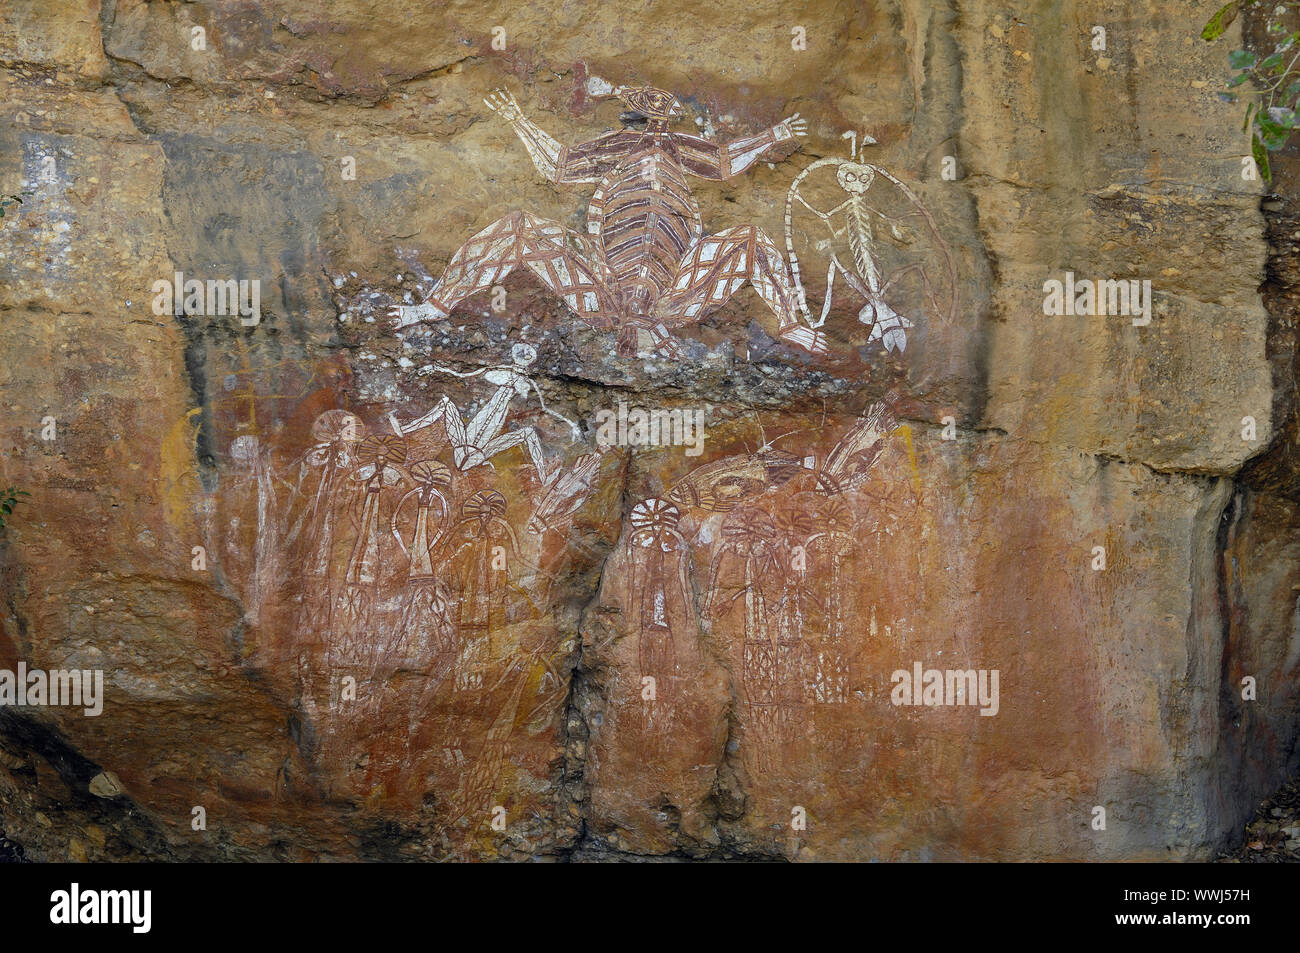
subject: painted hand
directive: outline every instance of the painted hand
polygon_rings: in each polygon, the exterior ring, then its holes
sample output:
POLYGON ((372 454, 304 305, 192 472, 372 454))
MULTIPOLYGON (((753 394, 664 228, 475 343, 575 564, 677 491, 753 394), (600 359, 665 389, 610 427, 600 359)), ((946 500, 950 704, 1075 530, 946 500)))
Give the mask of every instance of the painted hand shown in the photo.
POLYGON ((807 136, 807 121, 801 118, 798 112, 783 121, 775 127, 775 133, 779 139, 792 139, 807 136))
POLYGON ((505 89, 497 89, 484 99, 484 103, 506 121, 512 123, 523 118, 522 111, 513 95, 505 89))

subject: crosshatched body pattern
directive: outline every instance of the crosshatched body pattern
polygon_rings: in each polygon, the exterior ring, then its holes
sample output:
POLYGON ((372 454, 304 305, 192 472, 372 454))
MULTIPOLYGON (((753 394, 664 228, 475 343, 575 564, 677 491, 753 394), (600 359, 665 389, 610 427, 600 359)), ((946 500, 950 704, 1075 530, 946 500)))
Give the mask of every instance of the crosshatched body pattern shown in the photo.
POLYGON ((465 297, 495 285, 518 267, 528 268, 579 318, 596 329, 621 329, 619 352, 626 356, 636 354, 639 331, 648 334, 657 351, 671 356, 679 350, 668 329, 700 321, 749 282, 777 318, 780 339, 815 353, 825 351, 823 336, 800 322, 793 282, 785 259, 769 236, 758 226, 742 225, 706 235, 688 177, 722 180, 741 174, 776 146, 796 142, 806 129, 798 114, 759 134, 722 145, 700 136, 669 131, 669 122, 683 111, 673 95, 645 86, 619 92, 624 101, 647 118, 645 130, 621 129, 573 147, 565 147, 523 116, 513 96, 500 91, 486 102, 512 125, 540 172, 555 184, 597 184, 589 205, 585 235, 524 211, 513 212, 480 231, 454 254, 443 275, 422 304, 395 308, 399 327, 446 318, 465 297))

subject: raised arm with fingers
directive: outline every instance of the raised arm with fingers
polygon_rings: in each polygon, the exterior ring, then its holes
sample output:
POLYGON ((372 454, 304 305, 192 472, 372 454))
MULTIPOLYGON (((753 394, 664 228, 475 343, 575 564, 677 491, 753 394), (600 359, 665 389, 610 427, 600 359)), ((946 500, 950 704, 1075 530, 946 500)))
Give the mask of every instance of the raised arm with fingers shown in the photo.
POLYGON ((682 166, 690 173, 703 178, 726 179, 743 173, 771 149, 779 145, 796 141, 807 133, 807 123, 796 113, 789 118, 757 135, 739 139, 722 146, 701 137, 687 134, 677 134, 675 138, 681 150, 682 166))
POLYGON ((566 147, 524 116, 514 96, 506 90, 496 90, 484 100, 485 104, 510 124, 524 145, 539 172, 549 180, 558 184, 571 183, 598 182, 604 173, 604 167, 617 159, 620 136, 618 132, 607 133, 587 143, 571 148, 566 147))

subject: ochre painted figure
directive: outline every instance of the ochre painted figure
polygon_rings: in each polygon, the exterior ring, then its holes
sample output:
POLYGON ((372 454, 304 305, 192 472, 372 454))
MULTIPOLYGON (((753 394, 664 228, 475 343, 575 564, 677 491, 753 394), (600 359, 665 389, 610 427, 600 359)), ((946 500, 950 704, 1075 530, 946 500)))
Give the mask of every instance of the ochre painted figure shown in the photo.
POLYGON ((443 275, 422 304, 394 308, 399 327, 445 319, 465 297, 495 285, 518 266, 526 266, 582 320, 597 329, 621 328, 619 354, 635 355, 639 330, 647 333, 659 353, 672 356, 679 350, 668 329, 697 322, 729 299, 747 280, 777 317, 779 338, 816 354, 826 351, 823 334, 801 323, 791 276, 783 255, 762 228, 744 224, 706 235, 687 177, 721 180, 741 174, 777 145, 794 142, 807 131, 805 121, 795 115, 760 134, 722 145, 702 137, 668 130, 670 121, 684 113, 679 101, 667 91, 646 87, 618 91, 623 102, 647 119, 645 130, 621 129, 574 147, 565 147, 524 117, 512 94, 500 90, 484 101, 513 127, 540 172, 554 183, 598 183, 588 209, 586 235, 523 211, 515 211, 483 229, 454 254, 443 275))
MULTIPOLYGON (((869 328, 868 344, 879 341, 887 351, 905 351, 908 331, 915 323, 894 309, 886 298, 898 295, 906 279, 919 281, 924 301, 922 311, 951 323, 955 320, 958 305, 957 278, 952 254, 931 215, 910 187, 881 167, 851 159, 828 157, 815 161, 796 176, 787 194, 785 217, 786 244, 799 308, 813 329, 824 325, 833 303, 833 290, 837 273, 867 303, 859 309, 858 320, 869 328), (795 201, 822 220, 834 242, 846 238, 853 266, 848 268, 833 249, 829 253, 826 291, 820 318, 813 321, 806 300, 792 228, 792 212, 795 201), (943 258, 945 277, 936 288, 925 261, 918 260, 887 274, 881 255, 882 239, 901 248, 914 244, 919 231, 928 232, 930 242, 943 258), (826 212, 811 205, 800 193, 801 184, 818 169, 834 167, 837 184, 847 198, 826 212), (877 206, 882 186, 871 187, 878 178, 898 192, 910 207, 899 219, 886 214, 877 206), (914 228, 902 219, 921 219, 924 229, 914 228), (947 294, 939 294, 946 284, 947 294)), ((856 133, 844 133, 853 139, 851 157, 857 147, 856 133)), ((863 144, 875 144, 875 140, 868 136, 863 144)))
POLYGON ((576 423, 547 408, 538 387, 525 373, 537 358, 537 350, 527 343, 516 343, 512 348, 512 363, 462 373, 438 364, 430 365, 440 372, 463 378, 481 377, 497 387, 495 392, 470 420, 464 420, 453 402, 444 395, 433 409, 416 420, 404 425, 392 418, 391 423, 399 434, 406 435, 443 420, 457 467, 463 472, 489 463, 494 456, 521 444, 531 457, 542 485, 549 487, 557 472, 549 468, 536 430, 529 426, 504 433, 510 402, 517 396, 527 399, 531 390, 536 393, 543 412, 566 423, 576 438, 580 433, 576 423))

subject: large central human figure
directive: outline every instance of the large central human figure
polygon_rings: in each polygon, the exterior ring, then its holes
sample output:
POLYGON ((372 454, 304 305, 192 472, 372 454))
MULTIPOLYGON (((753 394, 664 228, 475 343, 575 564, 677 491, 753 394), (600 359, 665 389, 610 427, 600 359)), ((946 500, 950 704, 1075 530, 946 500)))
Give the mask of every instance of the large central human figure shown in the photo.
POLYGON ((541 173, 555 183, 599 183, 588 208, 586 236, 526 212, 514 211, 480 231, 455 253, 443 275, 422 304, 394 308, 399 327, 445 319, 463 298, 496 284, 517 267, 524 264, 582 320, 597 329, 620 328, 619 354, 635 355, 639 331, 647 333, 658 353, 674 356, 679 348, 667 329, 698 321, 728 300, 747 280, 777 317, 779 338, 816 354, 826 351, 822 333, 800 322, 787 261, 760 227, 745 224, 704 236, 698 207, 692 196, 686 176, 723 180, 742 173, 772 148, 806 134, 806 124, 797 114, 758 135, 721 145, 699 136, 668 131, 669 121, 684 114, 680 103, 671 93, 650 87, 618 90, 619 97, 632 110, 646 117, 645 130, 623 128, 574 147, 565 147, 524 117, 512 94, 498 90, 484 102, 512 125, 541 173))

